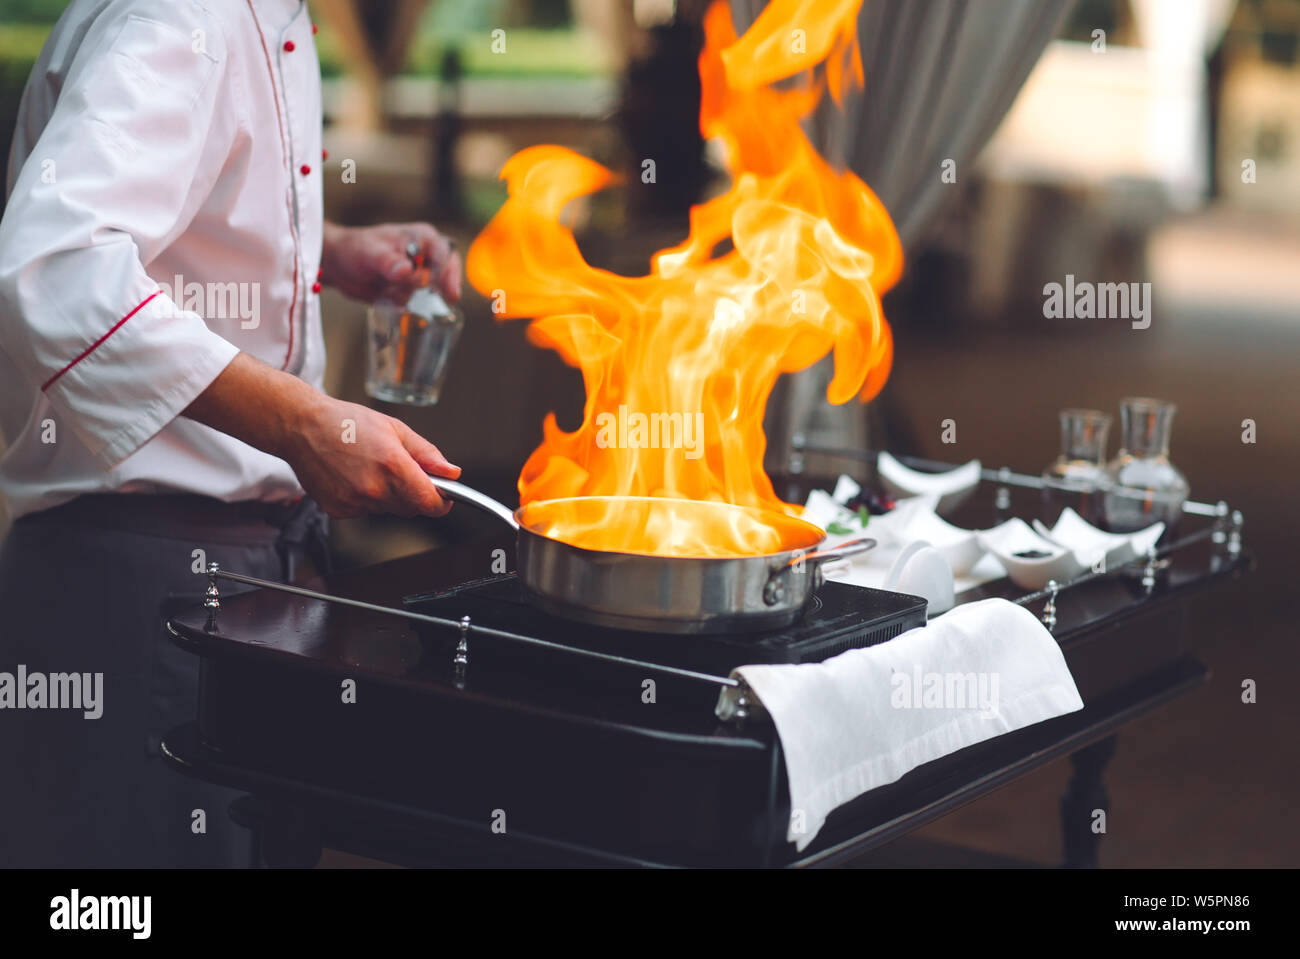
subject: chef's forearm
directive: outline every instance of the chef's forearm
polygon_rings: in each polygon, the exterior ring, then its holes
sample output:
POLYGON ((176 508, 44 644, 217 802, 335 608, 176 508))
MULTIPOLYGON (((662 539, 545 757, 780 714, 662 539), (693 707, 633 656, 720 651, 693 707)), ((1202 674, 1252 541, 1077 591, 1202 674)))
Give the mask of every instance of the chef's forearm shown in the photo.
POLYGON ((345 517, 383 511, 400 515, 442 515, 449 507, 429 481, 429 473, 453 479, 460 475, 460 468, 449 463, 442 453, 400 421, 362 406, 331 398, 300 380, 240 353, 183 414, 288 462, 306 494, 316 500, 331 516, 345 517))
POLYGON ((329 402, 329 398, 300 379, 269 366, 242 351, 184 411, 183 415, 234 437, 264 452, 283 457, 292 438, 301 431, 303 422, 329 402))

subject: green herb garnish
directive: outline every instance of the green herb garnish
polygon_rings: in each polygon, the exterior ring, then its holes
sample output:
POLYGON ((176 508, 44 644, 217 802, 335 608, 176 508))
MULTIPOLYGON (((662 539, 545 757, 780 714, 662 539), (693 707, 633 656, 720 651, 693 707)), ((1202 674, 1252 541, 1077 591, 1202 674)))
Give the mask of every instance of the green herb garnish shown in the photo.
POLYGON ((853 515, 858 525, 858 530, 844 523, 833 521, 827 526, 826 531, 834 535, 846 535, 866 528, 871 518, 869 510, 864 506, 858 509, 853 515))

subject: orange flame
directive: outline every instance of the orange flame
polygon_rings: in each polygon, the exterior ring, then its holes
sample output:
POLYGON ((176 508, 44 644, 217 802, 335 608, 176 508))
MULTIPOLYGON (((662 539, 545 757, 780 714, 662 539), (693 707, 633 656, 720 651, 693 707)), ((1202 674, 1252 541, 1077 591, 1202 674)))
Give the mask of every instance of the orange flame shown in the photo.
MULTIPOLYGON (((518 482, 522 503, 576 496, 646 496, 711 501, 797 514, 799 509, 779 500, 763 467, 766 438, 761 427, 767 401, 779 375, 805 369, 834 350, 834 374, 827 392, 832 404, 874 397, 889 374, 893 342, 878 299, 902 272, 901 244, 887 212, 869 188, 851 172, 836 172, 819 156, 800 126, 827 87, 838 102, 849 82, 863 82, 855 26, 861 0, 772 0, 745 35, 737 39, 725 2, 712 5, 705 19, 705 46, 700 57, 702 134, 722 140, 732 183, 728 191, 692 209, 688 239, 653 256, 650 275, 628 278, 589 266, 560 216, 568 202, 603 189, 617 179, 608 169, 559 146, 530 147, 513 156, 502 169, 510 197, 469 249, 466 273, 502 318, 533 317, 527 337, 581 370, 587 394, 582 425, 570 434, 560 429, 552 412, 544 421, 544 441, 526 462, 518 482), (772 84, 811 70, 811 82, 782 90, 772 84), (714 256, 715 248, 729 239, 732 249, 714 256)), ((670 555, 755 555, 783 549, 776 525, 699 520, 718 511, 683 511, 683 520, 647 530, 636 511, 619 511, 616 498, 598 521, 547 532, 579 546, 670 555)))

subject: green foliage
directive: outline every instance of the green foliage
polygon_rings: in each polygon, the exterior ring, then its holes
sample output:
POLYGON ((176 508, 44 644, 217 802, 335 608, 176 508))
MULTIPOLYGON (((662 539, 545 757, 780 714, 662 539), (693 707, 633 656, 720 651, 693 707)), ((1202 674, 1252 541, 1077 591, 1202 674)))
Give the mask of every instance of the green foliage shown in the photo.
POLYGON ((0 62, 21 61, 30 66, 36 60, 50 30, 49 25, 0 23, 0 62))
POLYGON ((68 0, 0 0, 0 25, 19 23, 30 23, 51 25, 56 21, 68 4, 68 0))
MULTIPOLYGON (((606 75, 614 69, 609 56, 597 37, 581 31, 563 29, 509 28, 506 33, 506 53, 493 53, 491 31, 474 31, 455 34, 420 32, 410 46, 405 74, 435 78, 439 74, 444 53, 452 48, 460 51, 466 77, 514 78, 519 77, 586 78, 606 75)), ((332 78, 345 74, 347 66, 343 49, 330 29, 322 27, 316 42, 323 77, 332 78)))
POLYGON ((869 510, 864 506, 858 509, 853 517, 857 524, 857 530, 845 523, 833 522, 828 525, 827 532, 837 535, 845 535, 860 530, 865 530, 869 524, 871 517, 869 510))
POLYGON ((537 76, 582 78, 605 75, 612 69, 609 54, 597 37, 578 30, 522 28, 507 29, 505 35, 506 53, 494 53, 491 31, 476 31, 450 37, 442 34, 420 33, 412 44, 407 66, 408 73, 424 76, 437 76, 444 50, 455 47, 461 52, 466 77, 520 77, 537 76))
MULTIPOLYGON (((3 184, 9 151, 22 93, 49 30, 49 26, 0 24, 0 184, 3 184)), ((10 3, 10 0, 0 0, 0 8, 10 3)), ((0 185, 0 195, 4 191, 0 185)))

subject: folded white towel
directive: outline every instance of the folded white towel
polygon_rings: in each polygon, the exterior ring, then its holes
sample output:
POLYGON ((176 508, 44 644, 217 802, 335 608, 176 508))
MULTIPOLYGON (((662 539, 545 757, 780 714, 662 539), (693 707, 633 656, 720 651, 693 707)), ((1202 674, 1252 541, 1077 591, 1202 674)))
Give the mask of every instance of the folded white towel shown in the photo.
MULTIPOLYGON (((791 795, 791 816, 787 836, 801 851, 812 841, 833 809, 874 788, 895 781, 911 769, 975 743, 1083 708, 1083 703, 1056 641, 1032 612, 1005 600, 989 599, 960 606, 888 642, 844 653, 819 664, 741 666, 731 674, 743 680, 772 717, 783 747, 791 795)), ((738 691, 728 686, 718 702, 718 715, 726 720, 734 711, 738 691)))

